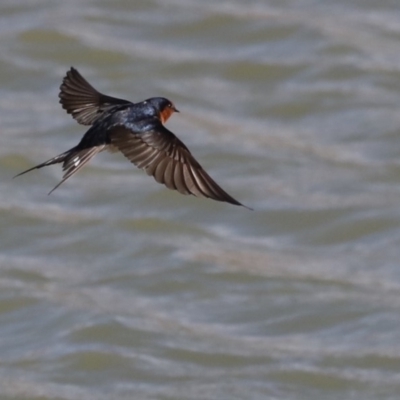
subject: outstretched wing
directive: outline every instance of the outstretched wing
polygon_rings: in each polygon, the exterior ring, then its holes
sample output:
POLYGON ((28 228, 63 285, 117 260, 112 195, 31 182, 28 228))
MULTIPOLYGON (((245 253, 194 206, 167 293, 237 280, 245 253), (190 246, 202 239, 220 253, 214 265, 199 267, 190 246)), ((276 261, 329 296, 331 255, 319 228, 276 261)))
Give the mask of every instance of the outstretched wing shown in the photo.
POLYGON ((105 95, 99 92, 90 85, 75 68, 71 67, 64 78, 60 88, 59 96, 62 107, 79 123, 85 125, 91 125, 105 112, 118 105, 130 105, 134 104, 126 100, 120 99, 105 95))
POLYGON ((246 207, 228 194, 212 179, 191 154, 187 147, 171 132, 160 124, 152 129, 144 132, 137 133, 121 126, 114 128, 110 133, 111 143, 116 147, 135 165, 140 168, 145 170, 147 174, 153 176, 157 182, 164 184, 168 188, 174 190, 186 195, 190 194, 199 197, 203 197, 246 207))

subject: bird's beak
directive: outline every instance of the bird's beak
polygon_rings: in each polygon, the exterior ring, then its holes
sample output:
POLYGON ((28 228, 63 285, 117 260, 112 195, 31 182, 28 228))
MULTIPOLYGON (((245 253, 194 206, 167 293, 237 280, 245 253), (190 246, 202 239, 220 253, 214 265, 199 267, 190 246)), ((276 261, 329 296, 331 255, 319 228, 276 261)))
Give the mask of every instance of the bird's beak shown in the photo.
POLYGON ((175 106, 174 108, 174 112, 180 113, 178 112, 180 112, 175 106))

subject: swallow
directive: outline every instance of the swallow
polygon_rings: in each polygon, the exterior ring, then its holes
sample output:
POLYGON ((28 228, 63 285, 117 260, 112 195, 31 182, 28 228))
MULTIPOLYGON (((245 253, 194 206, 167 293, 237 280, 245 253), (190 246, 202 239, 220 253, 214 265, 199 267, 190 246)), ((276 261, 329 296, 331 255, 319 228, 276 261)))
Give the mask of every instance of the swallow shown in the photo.
POLYGON ((64 78, 60 87, 59 100, 63 109, 75 119, 79 124, 90 126, 78 145, 46 161, 20 173, 16 176, 51 165, 61 163, 64 174, 61 181, 48 193, 50 194, 69 178, 82 168, 97 154, 104 150, 119 151, 138 168, 142 169, 159 183, 163 184, 169 189, 176 190, 181 194, 207 198, 249 208, 239 202, 222 189, 207 173, 193 156, 187 147, 169 130, 164 125, 173 113, 179 112, 171 101, 162 97, 155 97, 136 103, 102 94, 93 87, 75 68, 71 67, 64 78))

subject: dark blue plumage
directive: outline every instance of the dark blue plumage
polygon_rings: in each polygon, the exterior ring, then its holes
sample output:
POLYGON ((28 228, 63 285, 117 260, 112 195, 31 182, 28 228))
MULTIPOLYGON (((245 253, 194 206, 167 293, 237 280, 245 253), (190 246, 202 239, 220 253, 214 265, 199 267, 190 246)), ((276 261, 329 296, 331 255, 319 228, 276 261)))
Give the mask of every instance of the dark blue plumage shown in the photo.
POLYGON ((50 193, 80 169, 97 154, 105 149, 121 151, 130 161, 170 189, 176 190, 183 194, 190 194, 200 197, 204 197, 237 205, 242 205, 222 189, 204 170, 191 154, 187 147, 171 132, 164 125, 171 115, 178 111, 170 100, 160 97, 151 98, 138 103, 134 103, 102 94, 92 87, 79 73, 76 69, 71 68, 61 84, 59 97, 62 107, 80 124, 90 126, 78 145, 63 153, 41 164, 22 172, 18 176, 35 169, 58 163, 62 163, 64 175, 62 180, 50 193))

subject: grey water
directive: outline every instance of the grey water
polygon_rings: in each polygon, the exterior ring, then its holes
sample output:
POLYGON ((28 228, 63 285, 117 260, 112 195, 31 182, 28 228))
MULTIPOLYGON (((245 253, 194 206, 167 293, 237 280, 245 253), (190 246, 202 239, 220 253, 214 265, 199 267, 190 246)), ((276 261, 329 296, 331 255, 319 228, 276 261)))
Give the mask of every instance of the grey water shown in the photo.
POLYGON ((251 0, 209 1, 184 0, 100 1, 1 0, 0 13, 0 399, 71 400, 141 399, 252 400, 399 399, 400 387, 400 4, 396 1, 251 0), (99 91, 136 102, 155 95, 169 97, 180 110, 166 124, 190 149, 203 166, 226 191, 255 211, 171 192, 117 154, 102 154, 48 197, 47 193, 62 179, 61 166, 53 166, 13 179, 14 175, 76 145, 85 131, 58 104, 59 85, 70 65, 76 67, 99 91))

